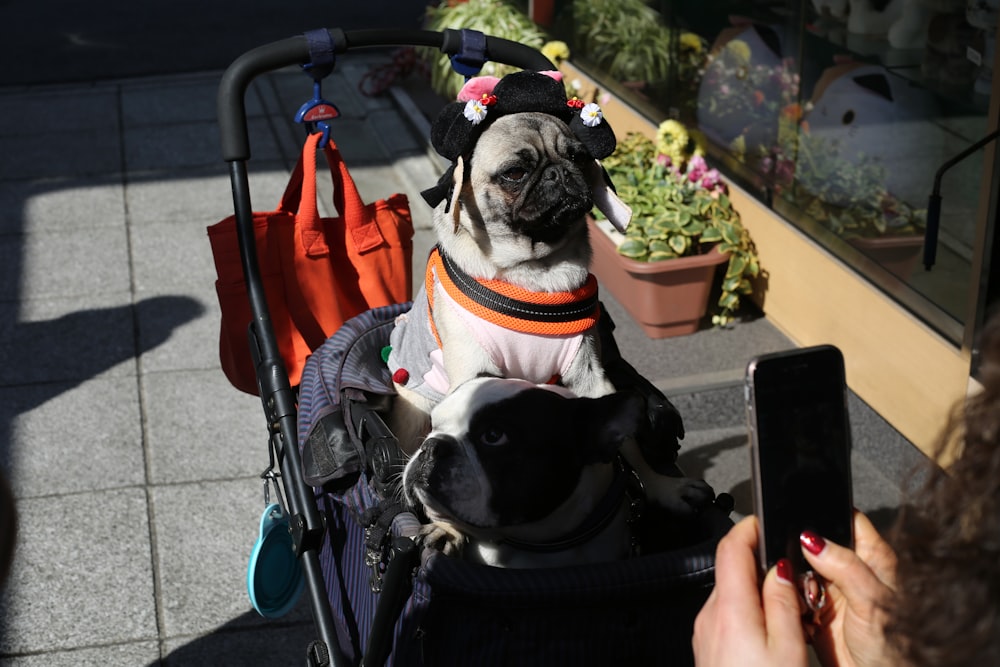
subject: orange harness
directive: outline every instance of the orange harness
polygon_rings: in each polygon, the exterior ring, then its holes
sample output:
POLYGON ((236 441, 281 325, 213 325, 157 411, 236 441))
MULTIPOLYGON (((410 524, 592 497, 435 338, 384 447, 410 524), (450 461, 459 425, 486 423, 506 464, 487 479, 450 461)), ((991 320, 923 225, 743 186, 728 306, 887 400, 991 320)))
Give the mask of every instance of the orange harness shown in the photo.
MULTIPOLYGON (((480 318, 510 330, 537 335, 571 335, 581 333, 596 325, 599 318, 598 285, 594 274, 589 274, 583 286, 569 292, 533 292, 499 280, 478 279, 467 275, 449 258, 441 253, 439 247, 434 247, 428 260, 425 284, 430 313, 433 312, 435 278, 450 297, 466 310, 480 318)), ((440 348, 441 342, 431 315, 430 326, 440 348)))

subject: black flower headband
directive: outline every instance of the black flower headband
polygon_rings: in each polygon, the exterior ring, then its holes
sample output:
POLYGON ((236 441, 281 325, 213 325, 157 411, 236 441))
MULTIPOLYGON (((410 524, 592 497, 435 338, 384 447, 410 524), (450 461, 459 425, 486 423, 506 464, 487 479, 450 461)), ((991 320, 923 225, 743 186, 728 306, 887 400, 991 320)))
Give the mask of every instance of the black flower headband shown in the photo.
MULTIPOLYGON (((432 125, 430 141, 437 152, 453 162, 470 151, 484 130, 498 118, 505 115, 524 112, 542 112, 563 120, 594 158, 600 160, 610 155, 616 147, 616 137, 597 104, 587 104, 575 98, 568 101, 559 72, 545 72, 521 71, 510 74, 499 80, 495 77, 474 77, 467 82, 458 95, 458 101, 448 104, 439 114, 432 125)), ((446 198, 454 167, 454 163, 436 186, 421 193, 432 208, 446 198)))

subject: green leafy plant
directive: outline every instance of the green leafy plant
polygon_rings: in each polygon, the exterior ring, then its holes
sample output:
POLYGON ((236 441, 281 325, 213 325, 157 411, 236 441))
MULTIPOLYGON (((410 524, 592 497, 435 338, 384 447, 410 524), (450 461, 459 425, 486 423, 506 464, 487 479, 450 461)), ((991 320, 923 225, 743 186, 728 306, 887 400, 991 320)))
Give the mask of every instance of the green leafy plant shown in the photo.
POLYGON ((667 26, 658 12, 642 0, 574 0, 572 10, 576 42, 573 50, 585 53, 593 63, 603 69, 612 77, 623 82, 643 82, 647 84, 662 82, 675 75, 681 82, 697 78, 707 51, 707 43, 697 35, 667 26))
MULTIPOLYGON (((539 27, 518 9, 501 0, 469 0, 462 2, 443 0, 438 5, 428 7, 426 29, 436 31, 447 29, 468 29, 477 30, 489 35, 514 41, 540 50, 547 39, 539 27)), ((448 55, 436 50, 426 49, 422 51, 430 65, 431 88, 446 99, 454 100, 465 81, 453 69, 448 55)), ((513 67, 492 62, 487 62, 479 74, 501 77, 518 69, 513 67)))
POLYGON ((717 304, 719 310, 713 317, 713 324, 726 325, 732 320, 742 297, 752 292, 751 279, 760 274, 759 260, 750 238, 728 196, 726 187, 715 169, 709 169, 703 158, 694 147, 684 127, 675 121, 662 123, 656 142, 639 133, 630 133, 603 163, 616 187, 619 197, 632 207, 633 218, 617 251, 624 256, 637 261, 653 262, 706 253, 718 244, 719 251, 730 255, 717 304))

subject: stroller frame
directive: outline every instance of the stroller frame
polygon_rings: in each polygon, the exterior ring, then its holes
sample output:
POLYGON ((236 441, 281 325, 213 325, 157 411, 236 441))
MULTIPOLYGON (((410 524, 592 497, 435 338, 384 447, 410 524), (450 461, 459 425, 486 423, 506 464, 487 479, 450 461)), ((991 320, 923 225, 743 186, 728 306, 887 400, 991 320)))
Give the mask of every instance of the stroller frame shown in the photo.
MULTIPOLYGON (((220 82, 217 105, 223 159, 228 162, 242 265, 246 282, 252 318, 247 331, 261 399, 268 426, 272 466, 277 462, 290 518, 291 539, 302 566, 318 638, 308 649, 308 665, 349 666, 349 662, 339 649, 318 555, 326 530, 312 490, 302 478, 297 429, 297 395, 291 387, 271 321, 257 259, 247 165, 251 155, 244 96, 253 80, 263 74, 292 65, 316 64, 315 30, 309 36, 301 35, 257 47, 237 58, 225 71, 220 82)), ((468 31, 378 30, 346 31, 330 28, 325 31, 331 56, 359 48, 402 46, 435 47, 453 57, 467 53, 466 40, 471 37, 487 60, 532 70, 555 69, 551 62, 536 50, 519 43, 468 31)), ((378 653, 389 653, 384 646, 391 638, 391 625, 407 583, 406 573, 415 554, 414 546, 398 539, 392 548, 397 551, 383 582, 383 599, 378 608, 369 646, 378 653)), ((372 410, 361 418, 370 422, 369 431, 390 432, 372 410)), ((366 656, 363 664, 381 664, 386 656, 366 656)))
MULTIPOLYGON (((272 323, 258 263, 247 168, 250 152, 245 96, 251 82, 258 76, 292 65, 315 68, 310 72, 317 80, 333 69, 334 55, 358 48, 405 46, 434 47, 451 56, 457 72, 473 75, 487 60, 535 71, 556 69, 548 59, 532 47, 468 30, 359 30, 321 29, 252 49, 236 59, 223 74, 218 91, 217 104, 223 158, 229 166, 239 248, 251 313, 247 334, 269 436, 270 467, 261 475, 270 481, 280 476, 294 550, 301 565, 317 637, 307 648, 307 665, 345 667, 354 661, 343 651, 325 583, 320 551, 328 544, 326 518, 313 488, 304 479, 300 444, 298 387, 291 386, 272 323)), ((411 539, 390 537, 378 583, 380 588, 360 665, 382 665, 393 651, 394 629, 415 587, 413 573, 419 562, 420 551, 411 539)), ((653 433, 684 436, 679 416, 663 394, 622 358, 612 334, 614 325, 604 312, 601 324, 602 363, 613 385, 638 391, 645 399, 653 433)), ((373 405, 345 397, 346 428, 364 443, 369 469, 375 469, 376 478, 398 451, 398 443, 373 405)), ((730 525, 731 497, 721 493, 711 518, 714 537, 730 525)), ((674 451, 659 450, 649 462, 664 474, 680 476, 674 451)), ((712 559, 699 557, 703 563, 697 573, 665 571, 663 577, 702 582, 712 574, 712 559)), ((439 569, 462 568, 461 562, 440 564, 439 569)))

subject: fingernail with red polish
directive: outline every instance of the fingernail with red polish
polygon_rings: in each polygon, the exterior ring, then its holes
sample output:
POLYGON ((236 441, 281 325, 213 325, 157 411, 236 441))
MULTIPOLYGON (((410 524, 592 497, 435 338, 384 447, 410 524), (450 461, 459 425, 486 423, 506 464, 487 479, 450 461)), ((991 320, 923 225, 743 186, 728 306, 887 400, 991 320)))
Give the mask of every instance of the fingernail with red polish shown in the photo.
POLYGON ((826 545, 825 541, 822 537, 810 530, 806 530, 801 533, 800 538, 801 545, 810 553, 814 555, 818 555, 822 552, 826 545))
POLYGON ((793 571, 791 563, 788 559, 782 558, 777 561, 776 566, 776 574, 779 579, 791 583, 793 580, 793 571))

